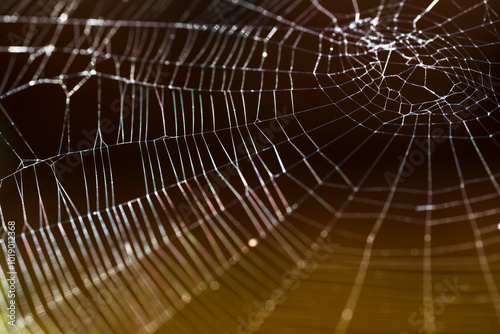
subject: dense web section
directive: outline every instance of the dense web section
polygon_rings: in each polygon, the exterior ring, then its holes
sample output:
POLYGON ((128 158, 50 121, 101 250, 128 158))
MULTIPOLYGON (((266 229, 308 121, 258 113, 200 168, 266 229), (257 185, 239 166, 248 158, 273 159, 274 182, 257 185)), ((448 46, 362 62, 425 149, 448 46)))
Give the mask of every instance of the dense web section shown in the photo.
MULTIPOLYGON (((17 325, 9 330, 22 333, 243 333, 399 333, 403 331, 434 333, 498 333, 500 329, 500 141, 500 19, 496 0, 342 0, 170 1, 10 0, 0 2, 0 159, 0 218, 3 226, 0 306, 4 315, 8 303, 7 222, 16 221, 17 325)), ((2 315, 1 326, 8 329, 7 318, 2 315)))

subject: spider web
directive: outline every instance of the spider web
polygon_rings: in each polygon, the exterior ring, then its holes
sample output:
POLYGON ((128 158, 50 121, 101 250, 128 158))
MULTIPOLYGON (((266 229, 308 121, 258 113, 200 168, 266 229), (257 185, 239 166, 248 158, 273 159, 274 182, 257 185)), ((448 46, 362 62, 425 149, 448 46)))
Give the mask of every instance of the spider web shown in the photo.
MULTIPOLYGON (((8 327, 6 315, 1 320, 5 328, 22 333, 164 332, 169 333, 327 333, 451 332, 497 333, 500 328, 500 257, 499 72, 499 22, 497 2, 484 0, 444 1, 275 1, 132 1, 2 1, 1 14, 0 147, 0 217, 6 233, 9 220, 17 223, 17 327, 8 327), (443 290, 444 281, 457 286, 443 290)), ((1 312, 8 307, 7 261, 2 257, 1 312)), ((7 256, 7 233, 0 242, 7 256)))

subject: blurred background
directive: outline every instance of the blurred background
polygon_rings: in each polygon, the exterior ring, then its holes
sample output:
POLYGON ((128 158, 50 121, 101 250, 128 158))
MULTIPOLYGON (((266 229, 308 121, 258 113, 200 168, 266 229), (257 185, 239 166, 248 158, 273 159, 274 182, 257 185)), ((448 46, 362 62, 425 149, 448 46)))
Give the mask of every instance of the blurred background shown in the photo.
POLYGON ((348 0, 336 1, 177 1, 8 0, 0 3, 0 219, 3 225, 0 292, 0 331, 26 333, 492 333, 500 333, 500 221, 499 98, 500 78, 498 2, 485 0, 385 1, 348 0), (7 222, 16 221, 17 263, 16 328, 7 324, 7 222))

